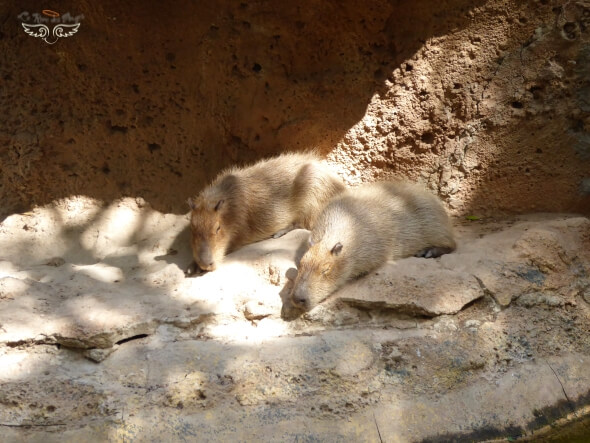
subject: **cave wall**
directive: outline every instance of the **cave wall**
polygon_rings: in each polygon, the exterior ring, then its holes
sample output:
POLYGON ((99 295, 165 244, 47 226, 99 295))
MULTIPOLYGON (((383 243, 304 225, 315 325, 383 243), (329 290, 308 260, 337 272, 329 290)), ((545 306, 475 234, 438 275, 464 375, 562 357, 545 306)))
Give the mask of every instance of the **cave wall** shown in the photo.
POLYGON ((586 1, 385 0, 305 1, 279 4, 271 1, 178 1, 171 4, 149 1, 57 1, 50 7, 61 14, 82 15, 79 32, 50 45, 25 33, 20 22, 42 9, 36 1, 0 2, 0 215, 4 216, 71 195, 85 195, 107 202, 122 196, 139 196, 161 211, 185 213, 185 201, 224 167, 289 150, 319 149, 350 184, 387 177, 406 177, 423 182, 440 194, 455 214, 497 214, 506 212, 569 211, 590 213, 590 4, 586 1))

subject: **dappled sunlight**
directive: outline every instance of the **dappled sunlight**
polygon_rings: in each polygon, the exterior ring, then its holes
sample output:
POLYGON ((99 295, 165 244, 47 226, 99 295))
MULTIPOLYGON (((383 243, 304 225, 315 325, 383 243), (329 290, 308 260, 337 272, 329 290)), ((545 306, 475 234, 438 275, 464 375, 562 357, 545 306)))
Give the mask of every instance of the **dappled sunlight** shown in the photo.
POLYGON ((24 343, 30 341, 49 342, 53 342, 53 336, 71 328, 71 322, 62 315, 50 312, 41 312, 43 302, 33 296, 15 294, 16 301, 8 303, 3 301, 3 311, 0 315, 0 341, 4 343, 24 343))
POLYGON ((12 277, 19 272, 18 268, 12 262, 4 260, 0 260, 0 279, 4 278, 5 277, 12 277))
MULTIPOLYGON (((145 326, 161 316, 173 317, 178 302, 172 303, 165 309, 153 307, 149 303, 169 301, 166 286, 168 275, 160 275, 158 281, 144 279, 153 271, 167 268, 162 263, 154 261, 152 252, 151 266, 142 271, 138 262, 138 245, 130 243, 135 239, 135 231, 142 227, 142 213, 131 199, 123 200, 101 210, 100 203, 81 198, 71 198, 36 210, 29 214, 9 216, 0 226, 1 281, 3 297, 0 298, 3 308, 0 314, 1 333, 5 341, 56 340, 76 346, 91 347, 101 343, 98 336, 105 335, 102 345, 112 346, 114 342, 129 335, 146 332, 145 326), (91 258, 105 256, 104 262, 91 258)), ((153 242, 159 241, 158 236, 151 233, 153 242)), ((155 326, 146 330, 151 333, 155 326)))
POLYGON ((255 268, 247 263, 241 262, 232 262, 228 261, 220 264, 219 268, 212 272, 208 272, 203 275, 191 280, 193 287, 199 287, 208 288, 212 286, 216 286, 225 292, 232 293, 238 292, 244 288, 254 287, 260 282, 260 278, 255 268))
POLYGON ((41 264, 55 257, 61 257, 74 263, 86 264, 90 260, 97 261, 108 256, 137 255, 136 261, 146 264, 153 260, 154 252, 165 253, 176 236, 188 223, 183 217, 159 213, 148 208, 140 208, 134 199, 128 198, 119 200, 104 208, 100 202, 82 197, 71 197, 34 210, 25 214, 16 214, 6 218, 0 226, 0 239, 2 243, 1 258, 24 265, 41 264))
POLYGON ((121 298, 115 302, 106 298, 101 300, 101 294, 94 294, 90 293, 67 300, 64 303, 65 312, 71 317, 68 321, 73 321, 72 327, 84 327, 87 333, 100 333, 116 329, 131 322, 141 315, 141 311, 138 307, 136 301, 132 301, 126 302, 121 298))
POLYGON ((288 323, 281 320, 260 320, 256 325, 233 318, 228 318, 227 324, 222 321, 217 324, 207 328, 207 334, 216 340, 221 340, 240 345, 255 347, 259 344, 266 341, 271 341, 276 338, 288 335, 293 332, 288 323))
POLYGON ((161 213, 150 208, 144 208, 142 214, 142 224, 134 235, 140 250, 139 255, 140 261, 152 261, 154 252, 159 251, 166 254, 167 249, 171 247, 173 241, 182 231, 188 227, 188 220, 187 216, 161 213), (157 242, 146 242, 145 239, 157 237, 157 242))
POLYGON ((19 265, 39 264, 51 257, 62 254, 67 248, 61 234, 62 226, 58 217, 50 210, 39 208, 30 213, 13 215, 4 220, 0 226, 0 237, 2 241, 1 258, 19 265))
POLYGON ((123 271, 119 268, 111 266, 101 263, 97 263, 96 265, 88 266, 78 266, 77 271, 95 280, 100 281, 106 283, 115 283, 123 280, 124 276, 123 271))
POLYGON ((22 376, 30 375, 30 371, 33 366, 29 360, 32 358, 25 352, 8 351, 0 354, 0 381, 17 380, 24 377, 22 376))
POLYGON ((99 200, 81 196, 72 196, 67 198, 61 199, 51 204, 44 207, 45 208, 51 208, 61 221, 60 225, 66 228, 75 228, 79 226, 81 220, 93 220, 100 216, 103 211, 103 203, 99 200))
POLYGON ((90 250, 98 257, 103 257, 122 246, 130 246, 133 242, 134 231, 140 226, 141 214, 134 208, 122 202, 114 202, 99 215, 91 224, 86 227, 84 231, 80 236, 80 243, 85 249, 90 250))
POLYGON ((0 227, 0 426, 5 441, 451 441, 519 438, 590 401, 590 226, 587 219, 556 216, 507 222, 474 216, 462 225, 464 215, 498 215, 501 211, 588 210, 588 13, 586 2, 492 2, 487 0, 319 2, 273 6, 272 2, 217 2, 182 2, 165 10, 154 1, 135 5, 82 2, 77 6, 86 16, 81 33, 50 47, 22 32, 15 5, 8 8, 0 42, 8 61, 2 74, 7 130, 0 134, 3 203, 0 227), (235 250, 212 272, 184 274, 193 261, 186 201, 220 170, 282 152, 297 152, 315 148, 350 185, 382 179, 406 179, 421 183, 440 196, 458 219, 458 250, 436 259, 409 258, 390 263, 346 284, 311 311, 286 318, 295 271, 310 232, 298 230, 235 250))
POLYGON ((66 199, 60 200, 46 206, 36 208, 28 213, 20 214, 15 214, 5 219, 0 225, 0 241, 1 245, 0 256, 22 266, 41 265, 58 257, 67 259, 75 263, 92 263, 96 261, 92 252, 82 247, 79 236, 83 233, 85 226, 100 214, 101 206, 100 202, 82 197, 73 197, 66 199), (67 212, 70 205, 73 210, 73 215, 67 212))
POLYGON ((230 255, 217 271, 187 279, 180 265, 191 262, 190 245, 185 236, 188 221, 185 216, 162 214, 145 207, 138 207, 135 199, 123 199, 99 210, 93 210, 83 198, 59 201, 54 207, 38 208, 33 214, 10 217, 4 222, 0 236, 0 246, 7 245, 2 251, 14 251, 16 265, 9 254, 0 267, 4 292, 11 297, 2 300, 4 313, 11 312, 10 318, 0 315, 3 337, 8 341, 42 340, 39 335, 66 345, 83 348, 109 347, 119 340, 139 334, 152 334, 161 323, 183 328, 193 328, 201 322, 207 323, 201 328, 212 338, 250 343, 253 339, 261 341, 288 334, 290 330, 280 318, 282 301, 279 293, 286 282, 284 275, 286 269, 293 266, 293 252, 306 230, 286 235, 283 239, 260 243, 247 250, 230 255), (47 259, 24 264, 16 251, 23 242, 38 255, 47 259), (34 227, 25 237, 12 236, 12 231, 25 222, 34 227), (49 221, 54 224, 51 236, 42 229, 49 221))

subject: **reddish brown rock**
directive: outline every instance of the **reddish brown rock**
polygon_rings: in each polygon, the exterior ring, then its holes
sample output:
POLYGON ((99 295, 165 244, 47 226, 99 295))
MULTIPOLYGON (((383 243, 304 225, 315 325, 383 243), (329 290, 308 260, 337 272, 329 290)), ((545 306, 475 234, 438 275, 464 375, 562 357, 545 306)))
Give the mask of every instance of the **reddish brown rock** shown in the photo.
POLYGON ((590 212, 590 110, 588 99, 590 68, 588 6, 581 2, 532 1, 485 2, 468 0, 393 2, 383 0, 331 2, 308 0, 294 4, 220 0, 206 5, 185 0, 168 7, 159 2, 61 1, 52 6, 60 14, 83 15, 78 32, 51 45, 24 33, 22 12, 41 14, 35 1, 6 5, 0 11, 3 26, 0 36, 0 66, 2 122, 0 126, 0 214, 5 215, 68 196, 83 195, 109 201, 122 196, 141 197, 161 211, 185 212, 185 198, 194 194, 224 166, 251 161, 274 153, 316 147, 331 159, 350 183, 392 176, 421 180, 439 193, 455 213, 495 214, 499 212, 564 211, 590 212))

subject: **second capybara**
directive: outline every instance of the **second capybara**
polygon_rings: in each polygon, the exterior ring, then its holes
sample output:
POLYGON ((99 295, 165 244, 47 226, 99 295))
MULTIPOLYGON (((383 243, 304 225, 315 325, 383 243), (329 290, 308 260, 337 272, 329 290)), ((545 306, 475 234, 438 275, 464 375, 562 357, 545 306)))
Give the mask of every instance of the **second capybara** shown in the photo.
POLYGON ((454 250, 456 245, 450 220, 440 200, 435 196, 418 185, 400 182, 376 182, 351 189, 333 198, 317 218, 309 240, 309 248, 302 257, 298 266, 298 272, 291 295, 292 304, 304 310, 311 309, 350 280, 372 271, 387 261, 410 256, 436 257, 454 250))
POLYGON ((191 241, 194 261, 201 270, 208 271, 214 270, 226 254, 242 246, 274 236, 277 237, 296 227, 300 227, 310 229, 321 210, 332 197, 346 189, 339 177, 328 169, 314 153, 288 153, 272 158, 263 160, 248 167, 233 167, 223 172, 207 187, 199 194, 188 201, 191 211, 190 217, 191 241))

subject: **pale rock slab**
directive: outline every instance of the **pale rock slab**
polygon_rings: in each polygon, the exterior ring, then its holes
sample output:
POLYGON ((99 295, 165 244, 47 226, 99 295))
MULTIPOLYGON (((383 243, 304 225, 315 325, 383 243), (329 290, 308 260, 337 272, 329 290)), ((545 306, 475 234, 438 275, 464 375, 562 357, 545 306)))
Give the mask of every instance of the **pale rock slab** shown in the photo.
POLYGON ((421 315, 434 316, 444 314, 453 314, 459 311, 466 305, 483 296, 483 291, 475 277, 464 272, 458 272, 442 268, 436 260, 417 258, 407 258, 385 265, 378 270, 342 288, 335 296, 341 300, 354 305, 366 308, 375 308, 393 309, 400 312, 421 315))

